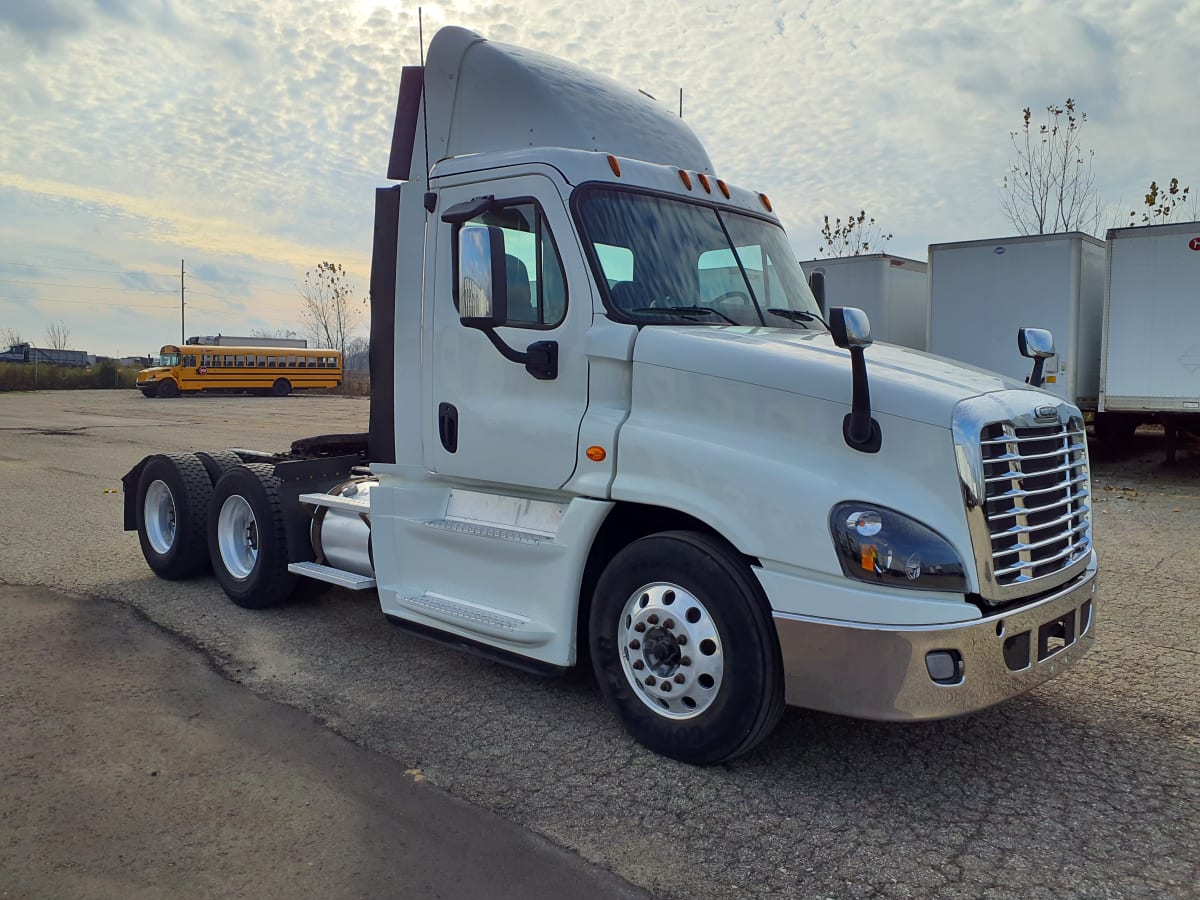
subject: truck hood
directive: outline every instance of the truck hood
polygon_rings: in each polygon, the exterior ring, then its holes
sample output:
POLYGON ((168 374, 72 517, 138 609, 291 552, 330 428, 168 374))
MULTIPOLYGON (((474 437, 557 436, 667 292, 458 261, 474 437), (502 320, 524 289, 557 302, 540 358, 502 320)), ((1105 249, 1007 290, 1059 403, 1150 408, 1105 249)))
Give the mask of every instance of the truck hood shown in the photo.
MULTIPOLYGON (((637 338, 633 356, 635 363, 662 366, 842 403, 849 408, 852 395, 850 352, 837 347, 827 332, 757 327, 656 326, 643 328, 637 338)), ((954 406, 963 399, 994 391, 1030 388, 1021 382, 937 356, 897 346, 877 343, 867 348, 865 354, 873 410, 937 426, 950 428, 954 406)), ((1018 353, 1014 339, 1013 354, 1018 353)))

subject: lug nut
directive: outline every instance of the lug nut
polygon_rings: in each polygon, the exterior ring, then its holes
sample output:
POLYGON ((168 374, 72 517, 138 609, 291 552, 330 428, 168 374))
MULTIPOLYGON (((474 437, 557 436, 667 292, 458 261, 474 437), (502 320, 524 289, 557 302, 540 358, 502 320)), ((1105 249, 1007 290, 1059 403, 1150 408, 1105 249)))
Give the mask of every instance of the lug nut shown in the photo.
POLYGON ((680 660, 680 666, 690 666, 692 662, 689 656, 682 656, 680 660))
POLYGON ((656 682, 656 678, 652 675, 648 675, 645 679, 645 684, 649 686, 654 686, 656 682))
POLYGON ((631 650, 636 650, 640 649, 640 640, 635 639, 630 642, 629 646, 631 650))
POLYGON ((676 641, 678 645, 683 646, 687 644, 687 634, 680 634, 676 637, 676 641))
POLYGON ((674 682, 681 685, 684 684, 686 679, 682 673, 677 673, 674 677, 674 682))
POLYGON ((644 667, 644 662, 641 660, 635 660, 632 665, 632 668, 636 670, 642 670, 644 667))
POLYGON ((635 632, 641 633, 645 631, 645 624, 639 621, 634 627, 635 632))
POLYGON ((657 614, 651 614, 647 620, 651 625, 656 625, 660 622, 657 614))
POLYGON ((673 619, 667 619, 663 624, 664 628, 669 631, 674 630, 675 626, 673 619))
POLYGON ((672 690, 672 686, 671 682, 667 681, 663 681, 661 685, 661 690, 664 692, 669 692, 672 690))

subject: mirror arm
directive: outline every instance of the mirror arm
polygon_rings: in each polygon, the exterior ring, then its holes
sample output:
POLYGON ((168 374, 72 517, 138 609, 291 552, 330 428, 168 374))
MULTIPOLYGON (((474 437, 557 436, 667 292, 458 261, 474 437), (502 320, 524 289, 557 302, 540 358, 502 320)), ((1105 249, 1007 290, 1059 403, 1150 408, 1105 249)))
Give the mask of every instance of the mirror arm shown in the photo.
POLYGON ((482 328, 481 330, 505 359, 525 366, 526 370, 537 380, 553 380, 557 378, 558 370, 558 344, 554 341, 540 341, 530 344, 524 353, 507 345, 492 328, 482 328))
POLYGON ((881 430, 877 421, 872 418, 869 385, 866 368, 864 348, 860 346, 849 347, 852 369, 852 402, 851 411, 843 419, 843 434, 847 445, 862 452, 877 453, 881 446, 881 430))
POLYGON ((1027 383, 1034 387, 1041 387, 1044 382, 1044 367, 1045 359, 1042 357, 1035 357, 1033 368, 1031 375, 1027 379, 1027 383))

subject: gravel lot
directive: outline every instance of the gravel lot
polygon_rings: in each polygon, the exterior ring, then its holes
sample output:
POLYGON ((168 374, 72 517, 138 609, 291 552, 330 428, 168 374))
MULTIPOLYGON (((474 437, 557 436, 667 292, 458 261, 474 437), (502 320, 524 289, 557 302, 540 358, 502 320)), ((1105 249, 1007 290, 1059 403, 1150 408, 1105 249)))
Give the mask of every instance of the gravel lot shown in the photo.
POLYGON ((1188 574, 1193 533, 1200 521, 1200 454, 1181 453, 1179 465, 1167 470, 1153 434, 1139 435, 1137 449, 1118 460, 1093 460, 1097 547, 1102 568, 1097 645, 1074 670, 1025 696, 966 719, 918 725, 871 724, 793 709, 759 749, 727 766, 698 770, 653 755, 628 739, 587 682, 546 681, 428 643, 386 625, 373 595, 333 590, 318 600, 258 614, 232 606, 211 577, 180 584, 154 579, 141 557, 136 536, 121 530, 120 476, 146 453, 241 446, 280 450, 298 436, 366 428, 367 402, 332 397, 144 399, 132 391, 0 395, 0 526, 9 537, 0 548, 0 577, 9 583, 39 585, 128 605, 209 658, 219 672, 265 698, 295 706, 355 742, 423 773, 428 783, 532 830, 662 897, 1063 897, 1200 896, 1200 609, 1188 574))

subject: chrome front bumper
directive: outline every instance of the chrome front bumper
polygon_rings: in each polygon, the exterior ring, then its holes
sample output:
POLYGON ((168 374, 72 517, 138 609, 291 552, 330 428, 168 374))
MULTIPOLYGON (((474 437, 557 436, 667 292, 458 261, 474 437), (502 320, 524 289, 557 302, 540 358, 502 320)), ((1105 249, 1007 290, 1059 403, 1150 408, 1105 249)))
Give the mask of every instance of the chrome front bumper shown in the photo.
POLYGON ((787 704, 866 719, 905 720, 947 718, 983 709, 1037 686, 1073 665, 1093 643, 1097 596, 1095 558, 1082 576, 1034 604, 974 621, 940 626, 877 626, 842 623, 778 613, 774 615, 786 678, 787 704), (948 677, 936 682, 927 663, 927 654, 939 652, 944 677, 947 657, 954 662, 948 677))

